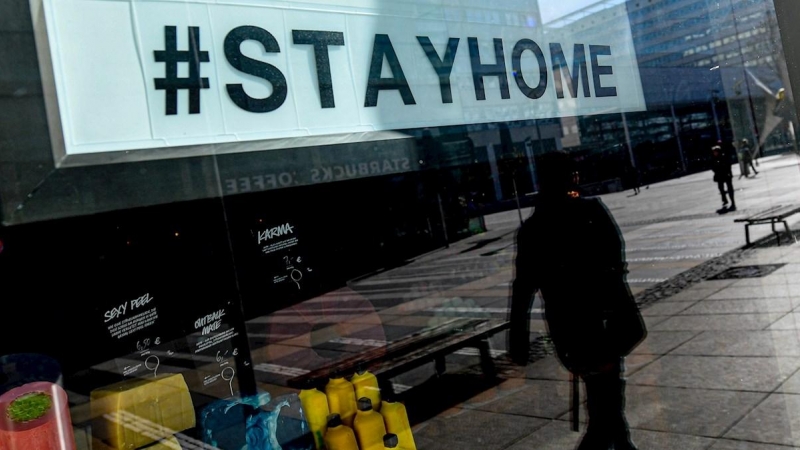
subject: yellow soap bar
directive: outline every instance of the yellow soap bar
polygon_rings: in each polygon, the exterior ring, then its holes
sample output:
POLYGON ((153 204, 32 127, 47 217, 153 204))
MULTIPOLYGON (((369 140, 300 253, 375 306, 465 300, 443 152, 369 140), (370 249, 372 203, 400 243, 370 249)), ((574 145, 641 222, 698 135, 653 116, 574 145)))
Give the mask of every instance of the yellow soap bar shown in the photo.
POLYGON ((195 414, 188 388, 182 374, 169 374, 146 380, 142 379, 130 380, 95 390, 91 393, 92 431, 93 437, 103 442, 114 449, 125 450, 137 449, 195 426, 195 414))
POLYGON ((158 442, 148 447, 143 450, 183 450, 179 442, 174 436, 169 438, 168 438, 158 442))
MULTIPOLYGON (((155 443, 145 448, 139 450, 183 450, 178 440, 173 436, 155 443)), ((96 439, 92 439, 92 445, 89 450, 113 450, 112 447, 106 446, 103 442, 96 439)))

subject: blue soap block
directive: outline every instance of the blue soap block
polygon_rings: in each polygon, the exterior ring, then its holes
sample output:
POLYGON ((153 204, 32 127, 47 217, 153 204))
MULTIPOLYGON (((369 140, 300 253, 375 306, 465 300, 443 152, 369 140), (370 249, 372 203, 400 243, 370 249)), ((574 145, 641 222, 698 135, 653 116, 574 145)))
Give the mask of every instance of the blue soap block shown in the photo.
POLYGON ((203 441, 221 450, 310 450, 314 447, 312 437, 300 405, 299 397, 295 394, 272 399, 269 394, 263 393, 255 396, 217 401, 209 405, 202 411, 200 423, 203 441))
POLYGON ((261 407, 267 405, 271 398, 267 392, 258 395, 249 397, 218 400, 206 406, 200 414, 200 424, 203 442, 222 450, 254 450, 258 447, 248 447, 247 431, 248 425, 262 412, 261 407))
POLYGON ((265 408, 268 412, 270 422, 274 423, 276 442, 274 442, 272 447, 265 447, 271 450, 310 450, 314 448, 313 437, 301 406, 301 402, 297 393, 274 398, 265 408), (279 447, 274 447, 274 443, 278 443, 279 447))

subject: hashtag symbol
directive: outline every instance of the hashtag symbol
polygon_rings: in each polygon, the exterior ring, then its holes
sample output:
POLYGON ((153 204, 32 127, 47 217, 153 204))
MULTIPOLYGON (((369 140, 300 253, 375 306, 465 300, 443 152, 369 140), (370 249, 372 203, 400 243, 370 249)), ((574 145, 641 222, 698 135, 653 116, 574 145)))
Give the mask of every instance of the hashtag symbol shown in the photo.
POLYGON ((166 78, 155 78, 155 84, 156 90, 166 90, 166 115, 174 115, 178 114, 178 90, 189 90, 189 114, 200 114, 200 89, 209 89, 209 78, 200 78, 200 62, 210 62, 208 51, 200 51, 200 27, 188 27, 189 50, 177 51, 177 31, 175 26, 165 26, 165 50, 158 50, 154 52, 156 62, 162 62, 166 64, 166 78), (185 78, 178 78, 178 63, 189 63, 189 76, 185 78))

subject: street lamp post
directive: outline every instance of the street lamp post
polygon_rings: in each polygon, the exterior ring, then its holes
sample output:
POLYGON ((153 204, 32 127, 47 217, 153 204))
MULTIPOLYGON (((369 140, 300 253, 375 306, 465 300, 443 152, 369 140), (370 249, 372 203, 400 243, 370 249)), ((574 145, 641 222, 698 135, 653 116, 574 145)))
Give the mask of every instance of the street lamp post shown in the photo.
POLYGON ((718 115, 716 107, 716 103, 718 99, 718 90, 712 90, 711 99, 711 104, 714 122, 715 124, 717 139, 718 142, 722 141, 722 137, 719 122, 718 115))
POLYGON ((731 17, 734 30, 742 68, 742 73, 747 93, 749 109, 749 117, 752 127, 752 131, 754 135, 754 142, 757 146, 759 155, 763 156, 760 144, 760 134, 755 112, 751 91, 749 78, 745 66, 745 61, 738 30, 738 25, 734 9, 733 0, 729 0, 731 12, 731 17))
POLYGON ((672 99, 670 105, 671 112, 673 121, 674 132, 676 137, 678 148, 681 165, 684 174, 687 173, 687 166, 684 151, 681 140, 680 133, 679 121, 677 117, 674 104, 677 93, 686 82, 686 80, 681 80, 681 82, 677 85, 673 91, 672 99))

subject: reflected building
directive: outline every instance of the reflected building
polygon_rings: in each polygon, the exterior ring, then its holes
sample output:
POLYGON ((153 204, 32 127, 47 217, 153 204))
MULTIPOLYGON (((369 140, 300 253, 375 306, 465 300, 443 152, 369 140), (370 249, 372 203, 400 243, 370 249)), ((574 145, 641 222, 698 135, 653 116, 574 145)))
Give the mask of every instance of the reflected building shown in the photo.
POLYGON ((586 8, 545 24, 547 30, 589 31, 600 36, 619 31, 606 25, 619 13, 623 3, 629 19, 647 105, 647 112, 580 117, 562 121, 562 132, 568 147, 590 161, 590 176, 599 180, 612 176, 628 158, 652 181, 707 168, 708 148, 718 140, 735 142, 747 137, 751 142, 760 141, 768 154, 791 149, 792 133, 786 119, 778 127, 765 126, 769 115, 780 114, 774 96, 781 88, 788 88, 787 75, 772 0, 602 0, 586 8))

